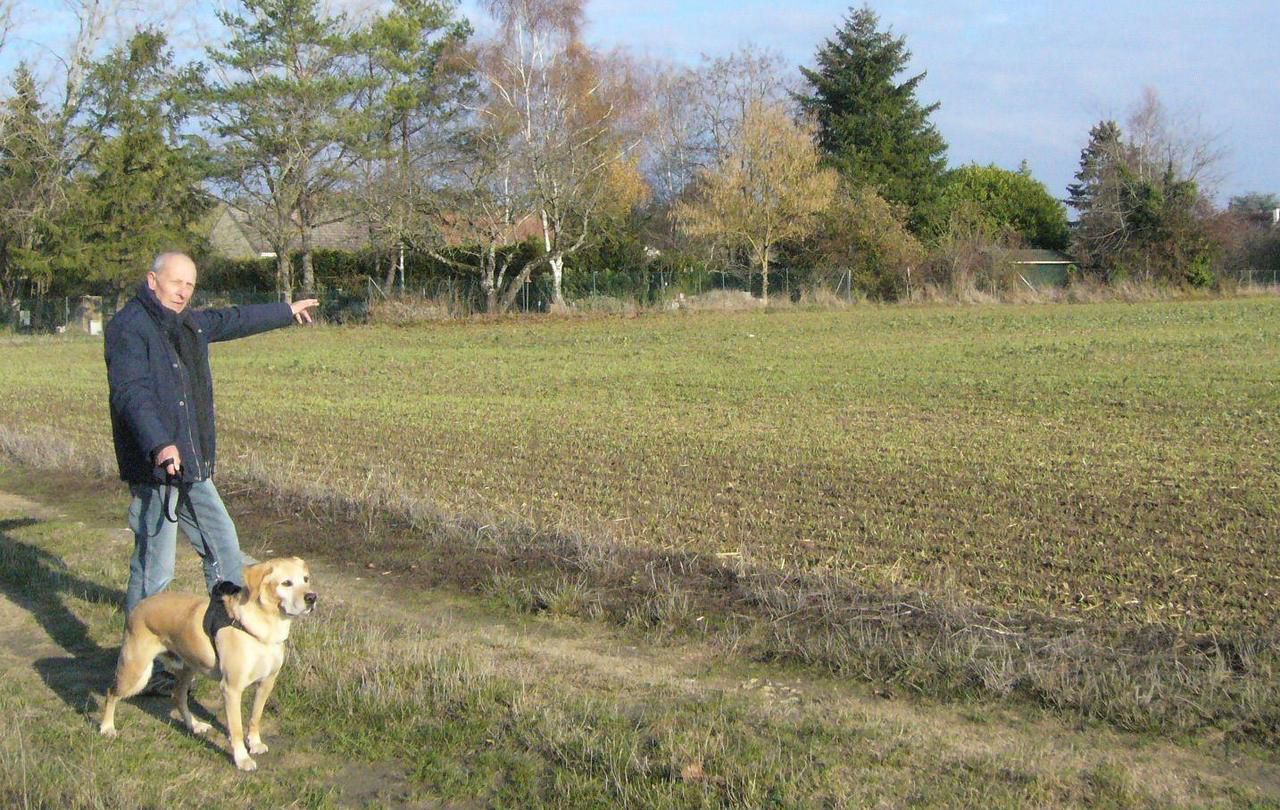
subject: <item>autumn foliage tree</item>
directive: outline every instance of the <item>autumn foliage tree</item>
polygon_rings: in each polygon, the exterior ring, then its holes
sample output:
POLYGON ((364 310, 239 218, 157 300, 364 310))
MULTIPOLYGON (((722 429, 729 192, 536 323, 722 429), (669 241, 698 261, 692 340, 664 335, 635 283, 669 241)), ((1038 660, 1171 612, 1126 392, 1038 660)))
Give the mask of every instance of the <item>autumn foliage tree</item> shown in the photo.
POLYGON ((709 169, 730 149, 748 108, 755 104, 783 104, 788 98, 784 78, 787 66, 782 56, 765 49, 746 47, 722 57, 704 56, 698 65, 661 70, 654 78, 649 96, 654 125, 647 133, 647 156, 642 168, 653 191, 654 206, 646 240, 671 257, 683 255, 690 260, 724 266, 734 263, 735 251, 721 239, 707 238, 692 244, 683 235, 673 212, 677 203, 692 189, 700 171, 709 169))
POLYGON ((838 182, 836 171, 822 167, 811 133, 795 124, 782 106, 752 103, 728 147, 713 166, 699 173, 690 199, 679 203, 675 213, 684 233, 696 238, 722 238, 746 248, 762 277, 762 299, 768 303, 770 262, 777 247, 782 241, 804 238, 813 232, 820 214, 831 204, 838 182))
POLYGON ((812 260, 827 270, 827 280, 838 288, 839 282, 830 277, 833 270, 849 277, 846 283, 876 300, 891 301, 910 296, 912 289, 912 270, 919 267, 925 256, 925 248, 907 228, 908 209, 888 202, 873 188, 842 181, 829 207, 819 216, 819 225, 809 245, 812 260))

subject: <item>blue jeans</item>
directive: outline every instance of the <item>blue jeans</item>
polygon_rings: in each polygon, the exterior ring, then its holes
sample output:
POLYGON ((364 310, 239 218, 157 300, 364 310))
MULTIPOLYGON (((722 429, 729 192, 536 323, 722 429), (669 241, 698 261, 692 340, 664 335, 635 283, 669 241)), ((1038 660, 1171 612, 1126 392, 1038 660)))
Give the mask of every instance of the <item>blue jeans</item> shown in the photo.
POLYGON ((170 522, 165 514, 164 500, 168 487, 164 485, 129 484, 133 498, 128 512, 129 525, 134 534, 135 543, 125 601, 126 614, 143 599, 164 590, 173 579, 175 562, 177 529, 179 525, 202 560, 207 589, 211 591, 217 581, 226 580, 242 585, 242 556, 235 527, 212 480, 205 480, 173 489, 170 507, 171 515, 176 508, 178 524, 170 522))

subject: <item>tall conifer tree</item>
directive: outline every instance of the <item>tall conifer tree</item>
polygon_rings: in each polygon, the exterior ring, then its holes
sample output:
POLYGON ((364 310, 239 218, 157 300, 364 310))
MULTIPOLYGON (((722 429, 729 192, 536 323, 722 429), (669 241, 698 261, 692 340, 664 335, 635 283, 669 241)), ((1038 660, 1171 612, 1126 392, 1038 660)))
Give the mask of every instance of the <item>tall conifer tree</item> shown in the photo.
POLYGON ((292 297, 293 283, 289 252, 296 237, 302 259, 302 292, 314 289, 310 246, 315 228, 344 214, 328 209, 329 198, 346 181, 373 124, 357 102, 368 83, 352 46, 357 28, 344 14, 330 14, 319 0, 240 0, 237 10, 217 13, 231 36, 225 46, 207 49, 212 74, 202 94, 213 132, 219 137, 216 154, 223 186, 233 201, 247 212, 252 226, 276 252, 278 293, 292 297))
POLYGON ((44 109, 34 75, 24 62, 16 67, 13 81, 14 93, 0 108, 0 295, 6 300, 16 297, 23 285, 43 290, 51 280, 51 265, 41 249, 60 201, 60 180, 64 172, 61 149, 52 116, 44 109))
POLYGON ((879 29, 879 18, 868 6, 852 11, 842 27, 817 51, 815 68, 801 68, 810 91, 797 97, 803 111, 812 116, 817 123, 819 144, 831 162, 852 184, 873 186, 888 201, 912 207, 912 228, 920 229, 939 194, 945 169, 946 143, 929 118, 941 104, 922 105, 915 96, 925 72, 898 82, 898 78, 906 69, 911 55, 903 38, 879 29))
POLYGON ((1117 168, 1123 164, 1124 150, 1120 128, 1114 120, 1100 121, 1091 129, 1088 143, 1081 153, 1080 167, 1075 176, 1076 182, 1068 185, 1068 204, 1082 214, 1089 212, 1094 200, 1102 191, 1117 168))
POLYGON ((94 112, 84 124, 86 151, 63 232, 60 274, 68 280, 78 277, 88 288, 106 291, 126 287, 159 251, 191 248, 193 235, 189 228, 208 203, 198 186, 203 178, 194 151, 181 130, 191 107, 184 89, 190 86, 191 76, 176 69, 163 33, 145 29, 96 65, 88 80, 87 104, 94 112))

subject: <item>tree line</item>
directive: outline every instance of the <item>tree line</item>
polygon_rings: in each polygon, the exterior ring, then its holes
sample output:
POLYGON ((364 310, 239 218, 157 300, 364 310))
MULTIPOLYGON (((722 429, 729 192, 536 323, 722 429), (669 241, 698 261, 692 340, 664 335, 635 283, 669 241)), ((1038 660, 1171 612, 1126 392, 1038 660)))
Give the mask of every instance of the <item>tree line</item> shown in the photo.
POLYGON ((1089 133, 1069 199, 1077 224, 1024 163, 1016 171, 992 165, 947 166, 945 141, 930 119, 939 106, 917 98, 924 73, 907 76, 911 53, 870 7, 851 8, 797 76, 777 55, 751 47, 687 67, 641 60, 624 50, 602 51, 584 41, 585 0, 486 0, 483 37, 449 0, 395 0, 375 13, 348 16, 312 0, 242 0, 217 16, 225 35, 193 59, 177 59, 159 26, 142 24, 122 42, 109 42, 109 3, 79 4, 79 35, 47 76, 33 62, 18 62, 0 110, 0 295, 117 293, 135 281, 152 256, 166 248, 208 253, 199 225, 215 206, 229 206, 275 255, 271 286, 285 298, 317 288, 315 233, 337 220, 356 225, 366 246, 356 266, 391 283, 423 264, 476 281, 486 311, 505 311, 534 277, 546 282, 552 307, 564 307, 566 275, 598 270, 734 273, 765 299, 780 291, 776 269, 785 267, 792 290, 842 283, 873 299, 897 300, 924 283, 950 291, 1011 283, 1001 251, 1021 247, 1069 251, 1081 274, 1199 286, 1277 269, 1276 231, 1253 226, 1275 196, 1244 195, 1219 212, 1203 189, 1218 159, 1211 142, 1170 124, 1155 92, 1147 91, 1126 126, 1104 120, 1089 133))

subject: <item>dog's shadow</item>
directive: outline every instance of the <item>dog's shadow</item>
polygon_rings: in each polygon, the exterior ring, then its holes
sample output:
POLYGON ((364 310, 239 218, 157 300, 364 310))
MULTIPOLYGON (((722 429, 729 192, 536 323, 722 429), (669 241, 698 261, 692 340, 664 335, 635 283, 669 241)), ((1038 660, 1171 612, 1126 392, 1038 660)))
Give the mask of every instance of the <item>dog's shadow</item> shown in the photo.
MULTIPOLYGON (((67 654, 42 657, 34 661, 34 668, 49 689, 74 711, 81 714, 96 727, 106 689, 112 683, 119 646, 104 648, 92 638, 88 626, 67 604, 70 599, 117 606, 123 604, 124 592, 76 576, 60 557, 14 537, 10 532, 40 524, 35 518, 0 520, 0 588, 11 602, 32 615, 53 643, 62 648, 67 654)), ((172 697, 134 697, 126 701, 160 720, 186 730, 175 714, 172 697)), ((190 702, 193 715, 212 724, 225 735, 225 724, 193 698, 190 702)), ((209 733, 200 737, 215 750, 222 751, 209 733)))

